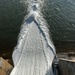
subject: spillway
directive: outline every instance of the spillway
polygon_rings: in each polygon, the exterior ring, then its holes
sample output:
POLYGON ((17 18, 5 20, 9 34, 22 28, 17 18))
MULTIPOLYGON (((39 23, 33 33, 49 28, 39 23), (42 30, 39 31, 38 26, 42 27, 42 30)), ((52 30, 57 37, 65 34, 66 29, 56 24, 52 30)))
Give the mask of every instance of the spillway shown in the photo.
POLYGON ((43 18, 39 8, 40 6, 40 0, 30 0, 28 10, 29 8, 28 12, 29 12, 27 16, 25 18, 23 22, 19 36, 17 45, 14 50, 13 55, 13 57, 14 67, 10 75, 53 75, 52 67, 52 63, 56 54, 55 49, 55 48, 51 39, 49 35, 49 31, 46 25, 47 25, 46 21, 43 18))

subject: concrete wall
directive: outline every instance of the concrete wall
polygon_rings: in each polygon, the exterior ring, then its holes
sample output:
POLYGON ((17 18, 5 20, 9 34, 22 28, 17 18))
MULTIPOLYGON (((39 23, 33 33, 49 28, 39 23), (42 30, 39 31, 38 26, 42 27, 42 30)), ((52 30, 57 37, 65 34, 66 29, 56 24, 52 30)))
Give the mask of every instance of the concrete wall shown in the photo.
POLYGON ((5 60, 1 57, 0 58, 0 75, 9 75, 13 67, 14 66, 12 66, 5 60))
POLYGON ((62 59, 59 59, 59 67, 62 73, 62 75, 75 75, 75 60, 62 59))

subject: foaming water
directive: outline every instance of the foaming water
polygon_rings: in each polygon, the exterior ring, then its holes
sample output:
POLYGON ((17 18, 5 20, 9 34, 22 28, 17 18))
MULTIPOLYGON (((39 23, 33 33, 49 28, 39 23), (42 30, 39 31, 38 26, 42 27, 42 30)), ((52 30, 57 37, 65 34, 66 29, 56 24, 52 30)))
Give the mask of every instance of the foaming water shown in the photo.
POLYGON ((50 37, 48 31, 49 33, 49 31, 46 25, 47 25, 47 24, 43 17, 41 13, 41 8, 43 5, 44 0, 26 0, 26 1, 28 5, 28 14, 24 19, 21 29, 19 36, 18 42, 17 45, 14 50, 13 55, 14 68, 11 73, 10 75, 51 75, 49 74, 53 75, 52 68, 52 64, 55 54, 56 56, 55 49, 55 48, 50 37))

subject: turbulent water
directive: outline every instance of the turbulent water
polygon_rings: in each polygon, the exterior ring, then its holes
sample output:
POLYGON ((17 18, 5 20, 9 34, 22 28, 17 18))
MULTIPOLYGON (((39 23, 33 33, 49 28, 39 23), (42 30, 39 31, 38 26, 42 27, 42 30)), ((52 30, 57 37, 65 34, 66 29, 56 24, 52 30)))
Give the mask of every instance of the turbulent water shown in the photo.
POLYGON ((55 56, 56 55, 55 48, 49 35, 49 31, 47 27, 47 24, 45 20, 42 15, 41 10, 43 6, 44 0, 28 0, 24 2, 28 4, 27 8, 28 13, 26 17, 24 19, 21 29, 19 36, 18 42, 16 47, 15 48, 14 53, 13 51, 13 56, 14 68, 11 73, 10 75, 53 75, 52 67, 52 63, 55 56))
MULTIPOLYGON (((74 36, 75 32, 75 0, 43 0, 44 1, 46 2, 43 2, 43 7, 41 2, 42 0, 40 0, 41 5, 40 8, 41 6, 41 11, 43 15, 43 16, 48 24, 49 29, 51 33, 50 35, 52 35, 53 40, 58 43, 57 41, 61 42, 62 41, 67 42, 65 41, 75 42, 75 34, 74 36)), ((1 38, 0 43, 0 48, 2 51, 5 50, 9 50, 8 52, 12 50, 13 50, 13 49, 16 44, 17 36, 19 33, 21 24, 23 20, 24 16, 26 16, 26 14, 30 11, 27 9, 28 5, 28 1, 26 0, 0 0, 0 40, 1 38)))

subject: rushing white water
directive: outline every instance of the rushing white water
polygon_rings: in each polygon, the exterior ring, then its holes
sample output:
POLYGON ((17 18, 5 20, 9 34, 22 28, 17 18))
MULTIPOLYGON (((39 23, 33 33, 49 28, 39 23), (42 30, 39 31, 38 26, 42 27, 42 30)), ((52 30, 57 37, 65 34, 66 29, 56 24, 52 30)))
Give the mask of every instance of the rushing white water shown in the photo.
POLYGON ((43 18, 41 12, 41 8, 43 4, 44 0, 29 0, 27 1, 28 7, 28 14, 25 18, 23 22, 19 36, 18 43, 14 50, 13 55, 14 69, 12 71, 10 75, 53 75, 52 67, 52 63, 55 55, 56 54, 55 52, 55 48, 49 35, 46 21, 43 18))

